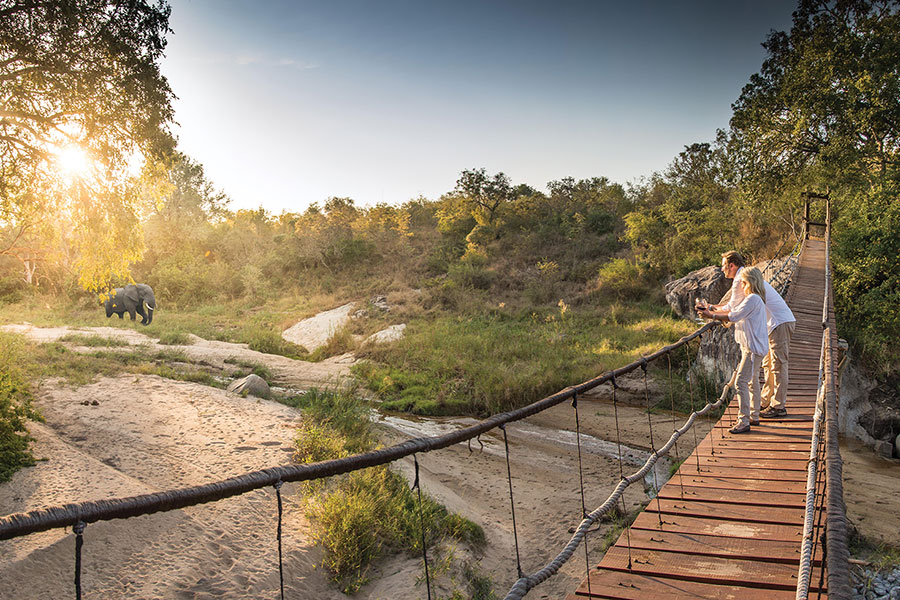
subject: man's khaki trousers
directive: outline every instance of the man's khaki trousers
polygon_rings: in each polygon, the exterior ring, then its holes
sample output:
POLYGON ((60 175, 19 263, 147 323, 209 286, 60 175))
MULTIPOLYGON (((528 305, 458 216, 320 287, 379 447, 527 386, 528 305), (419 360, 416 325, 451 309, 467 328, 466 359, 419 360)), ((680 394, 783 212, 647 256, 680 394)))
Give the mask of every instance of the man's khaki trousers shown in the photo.
POLYGON ((788 366, 790 341, 795 328, 795 322, 786 322, 776 327, 769 335, 769 352, 765 356, 763 361, 764 377, 765 382, 762 393, 762 405, 777 409, 786 408, 786 401, 788 386, 788 366))

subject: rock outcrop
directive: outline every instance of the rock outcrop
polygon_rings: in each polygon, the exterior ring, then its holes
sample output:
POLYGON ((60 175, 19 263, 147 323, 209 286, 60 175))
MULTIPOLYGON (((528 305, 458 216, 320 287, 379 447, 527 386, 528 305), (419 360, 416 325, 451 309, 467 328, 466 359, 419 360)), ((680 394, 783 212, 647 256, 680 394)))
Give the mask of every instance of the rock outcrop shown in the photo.
POLYGON ((702 298, 714 303, 730 290, 730 282, 719 267, 709 266, 693 272, 682 278, 666 284, 666 300, 673 309, 680 317, 692 320, 696 320, 697 316, 694 307, 696 298, 702 298))
POLYGON ((406 327, 406 324, 399 324, 390 326, 369 336, 364 342, 364 344, 379 344, 392 342, 403 338, 406 327))
POLYGON ((322 312, 314 316, 299 322, 283 332, 282 337, 288 341, 304 347, 307 351, 311 352, 327 343, 330 337, 349 323, 351 310, 355 307, 353 303, 349 303, 328 311, 322 312))

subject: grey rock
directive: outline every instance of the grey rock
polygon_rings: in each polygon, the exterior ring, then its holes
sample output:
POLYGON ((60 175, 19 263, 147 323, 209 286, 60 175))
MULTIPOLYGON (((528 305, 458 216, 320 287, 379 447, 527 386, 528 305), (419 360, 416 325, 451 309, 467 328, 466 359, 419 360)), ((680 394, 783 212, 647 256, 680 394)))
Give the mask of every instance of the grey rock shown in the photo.
POLYGON ((262 398, 268 398, 270 395, 270 388, 267 382, 256 374, 251 374, 241 379, 235 381, 228 386, 227 391, 242 395, 251 395, 262 398))
POLYGON ((874 450, 877 455, 887 458, 892 458, 893 455, 894 445, 890 442, 882 440, 877 440, 874 446, 874 450))
POLYGON ((666 293, 665 298, 676 314, 686 319, 693 320, 697 317, 694 307, 696 298, 704 298, 715 304, 730 288, 730 280, 726 279, 723 273, 719 267, 709 266, 690 273, 686 276, 668 283, 665 287, 666 293))

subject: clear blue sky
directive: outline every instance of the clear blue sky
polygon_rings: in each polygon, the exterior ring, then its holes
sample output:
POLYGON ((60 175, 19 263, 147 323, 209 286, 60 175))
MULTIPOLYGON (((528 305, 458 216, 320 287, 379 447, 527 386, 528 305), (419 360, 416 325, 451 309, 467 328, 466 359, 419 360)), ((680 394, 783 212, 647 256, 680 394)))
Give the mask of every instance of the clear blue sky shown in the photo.
POLYGON ((713 140, 717 128, 727 127, 732 103, 766 56, 760 45, 770 30, 788 30, 795 4, 787 0, 626 2, 591 1, 575 2, 408 1, 172 0, 172 30, 162 68, 176 95, 176 129, 181 149, 204 165, 208 177, 234 200, 231 207, 299 211, 330 196, 349 196, 362 206, 383 202, 397 204, 420 195, 432 198, 452 189, 462 169, 484 167, 543 190, 550 179, 604 176, 623 185, 664 169, 686 144, 713 140))

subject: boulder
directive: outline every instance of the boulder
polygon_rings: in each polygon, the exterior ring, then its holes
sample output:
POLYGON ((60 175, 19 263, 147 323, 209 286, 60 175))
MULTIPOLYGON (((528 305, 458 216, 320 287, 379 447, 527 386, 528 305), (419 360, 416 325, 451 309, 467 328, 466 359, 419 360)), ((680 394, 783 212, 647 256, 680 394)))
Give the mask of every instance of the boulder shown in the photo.
POLYGON ((285 340, 304 347, 307 351, 311 352, 327 343, 330 337, 343 328, 349 323, 351 310, 355 307, 353 303, 349 303, 331 310, 322 312, 314 316, 299 322, 283 332, 282 336, 285 340))
POLYGON ((895 440, 895 454, 899 459, 900 457, 900 434, 898 434, 895 440))
POLYGON ((367 338, 364 343, 379 344, 392 342, 403 338, 406 324, 391 325, 387 328, 373 334, 367 338))
POLYGON ((227 391, 242 395, 251 395, 262 398, 268 398, 270 394, 270 387, 264 379, 255 374, 251 374, 241 379, 234 381, 228 386, 227 391))
POLYGON ((893 454, 894 446, 890 441, 879 440, 875 442, 874 449, 874 453, 885 458, 892 458, 893 454))
POLYGON ((678 315, 689 320, 693 320, 697 318, 694 306, 696 298, 702 298, 714 303, 730 290, 731 280, 727 280, 719 267, 709 266, 690 273, 686 276, 666 284, 666 300, 678 315))

